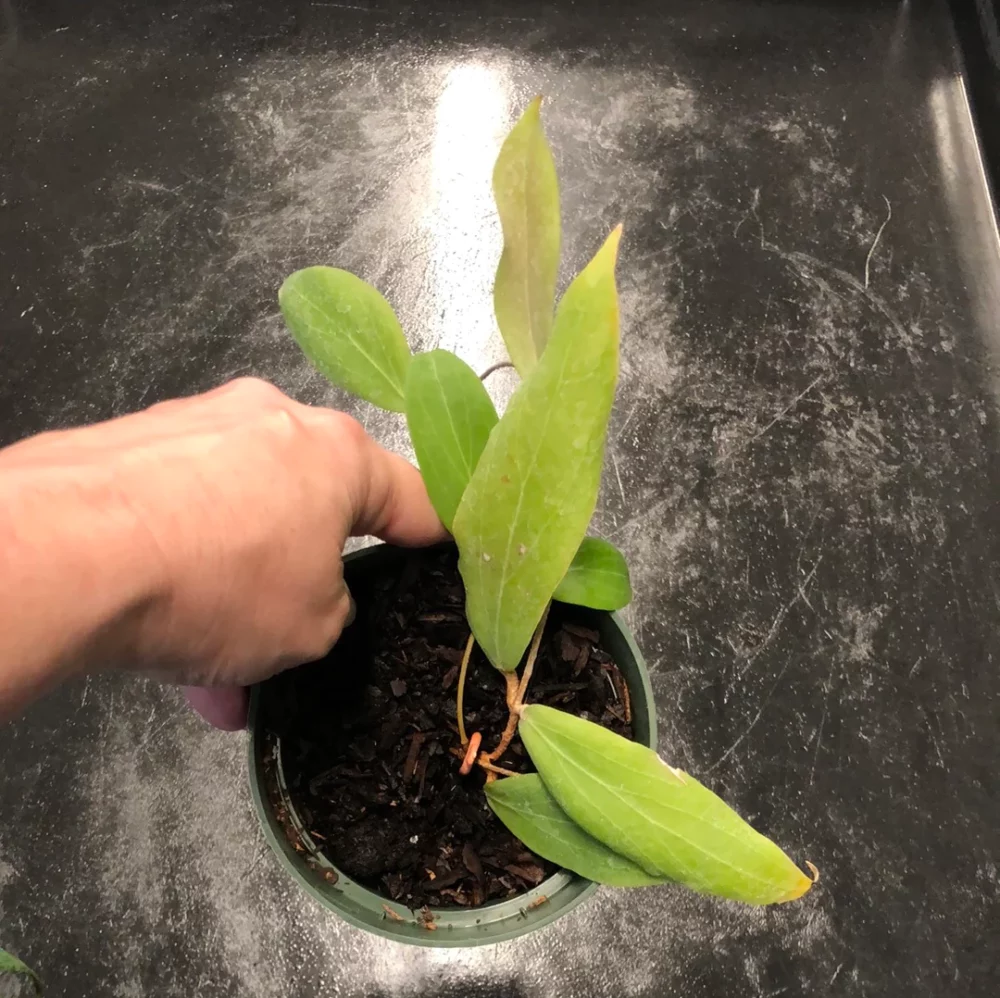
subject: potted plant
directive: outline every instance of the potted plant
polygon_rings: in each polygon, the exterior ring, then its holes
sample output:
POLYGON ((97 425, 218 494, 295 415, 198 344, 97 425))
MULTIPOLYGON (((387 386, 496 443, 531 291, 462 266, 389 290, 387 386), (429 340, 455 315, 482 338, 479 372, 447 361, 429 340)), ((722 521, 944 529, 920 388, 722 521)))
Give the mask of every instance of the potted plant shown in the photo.
POLYGON ((466 945, 516 936, 567 911, 598 883, 627 888, 670 882, 755 905, 801 897, 814 881, 695 778, 661 761, 655 752, 655 717, 641 656, 615 612, 632 598, 626 560, 609 542, 585 535, 595 508, 618 370, 619 330, 615 271, 621 228, 615 229, 555 306, 561 223, 556 168, 542 130, 539 98, 530 105, 500 148, 492 183, 505 241, 493 293, 498 325, 521 381, 501 417, 474 370, 444 349, 412 355, 392 308, 374 288, 345 271, 313 266, 289 276, 278 296, 286 322, 308 359, 333 382, 405 418, 429 496, 456 546, 414 556, 379 546, 344 564, 359 613, 328 661, 285 674, 254 691, 251 754, 254 794, 269 842, 307 890, 353 923, 399 939, 433 945, 466 945))

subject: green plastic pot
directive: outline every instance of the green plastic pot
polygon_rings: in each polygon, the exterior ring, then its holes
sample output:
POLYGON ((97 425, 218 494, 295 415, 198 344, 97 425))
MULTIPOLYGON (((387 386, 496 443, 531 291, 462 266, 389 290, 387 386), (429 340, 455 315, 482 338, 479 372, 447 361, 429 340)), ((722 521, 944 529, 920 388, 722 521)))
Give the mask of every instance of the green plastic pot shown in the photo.
MULTIPOLYGON (((464 947, 495 943, 519 937, 549 924, 576 907, 596 891, 597 884, 563 869, 530 891, 513 899, 476 908, 432 909, 434 931, 425 928, 421 915, 360 885, 331 864, 311 838, 287 795, 281 768, 280 741, 271 744, 280 800, 273 807, 265 781, 265 752, 270 751, 260 719, 266 687, 255 687, 251 694, 249 764, 252 795, 265 838, 283 868, 302 889, 330 911, 357 927, 402 943, 435 947, 464 947), (289 840, 290 834, 299 840, 300 852, 289 840)), ((645 663, 632 635, 618 613, 582 610, 584 623, 600 633, 603 647, 613 656, 629 689, 635 740, 656 748, 656 720, 651 688, 645 663)), ((349 586, 366 578, 398 574, 408 553, 384 544, 345 555, 345 577, 349 586)))

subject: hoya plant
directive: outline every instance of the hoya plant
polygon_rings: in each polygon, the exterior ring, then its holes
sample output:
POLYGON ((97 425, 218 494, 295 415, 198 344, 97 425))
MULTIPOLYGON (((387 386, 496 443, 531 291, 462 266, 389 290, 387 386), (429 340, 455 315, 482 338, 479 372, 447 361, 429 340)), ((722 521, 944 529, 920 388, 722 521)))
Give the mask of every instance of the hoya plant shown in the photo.
POLYGON ((282 285, 278 299, 288 327, 309 360, 328 380, 387 410, 404 413, 429 498, 457 544, 470 630, 459 677, 456 710, 463 773, 478 765, 488 773, 484 792, 493 811, 515 836, 538 855, 597 882, 626 888, 674 881, 698 891, 759 905, 799 898, 813 883, 773 842, 760 835, 697 779, 663 762, 655 752, 587 720, 525 700, 550 605, 553 599, 601 610, 618 610, 632 598, 628 570, 623 555, 606 540, 586 536, 597 500, 619 366, 619 314, 615 275, 621 228, 616 228, 555 304, 561 233, 557 171, 540 121, 541 98, 531 103, 501 146, 492 178, 504 243, 493 290, 496 320, 520 382, 501 417, 475 371, 454 353, 439 349, 413 355, 392 308, 376 289, 346 271, 318 265, 293 273, 282 285), (498 745, 482 751, 480 733, 467 734, 462 703, 466 670, 475 642, 504 677, 509 720, 498 745), (537 772, 518 776, 496 765, 517 731, 537 772))

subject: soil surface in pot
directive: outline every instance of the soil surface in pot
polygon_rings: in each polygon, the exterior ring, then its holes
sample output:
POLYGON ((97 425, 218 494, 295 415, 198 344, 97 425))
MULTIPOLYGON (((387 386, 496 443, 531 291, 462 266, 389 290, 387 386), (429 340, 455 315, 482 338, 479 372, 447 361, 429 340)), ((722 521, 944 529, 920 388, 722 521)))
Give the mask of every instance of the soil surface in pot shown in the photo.
MULTIPOLYGON (((469 776, 460 776, 455 701, 459 667, 468 633, 456 551, 450 548, 412 553, 392 577, 352 584, 358 616, 328 657, 270 680, 262 704, 265 731, 281 738, 282 764, 291 799, 311 836, 338 868, 374 891, 411 908, 473 906, 514 897, 537 885, 557 868, 528 851, 491 812, 483 795, 484 772, 476 766, 469 776)), ((586 611, 554 603, 528 691, 528 701, 547 704, 597 722, 631 738, 631 712, 626 684, 610 656, 602 650, 597 632, 585 626, 586 611)), ((470 662, 465 691, 465 730, 482 732, 484 750, 494 747, 507 721, 504 680, 476 647, 470 662)), ((499 764, 527 773, 533 768, 517 737, 499 764)), ((272 771, 271 802, 278 801, 272 771)))

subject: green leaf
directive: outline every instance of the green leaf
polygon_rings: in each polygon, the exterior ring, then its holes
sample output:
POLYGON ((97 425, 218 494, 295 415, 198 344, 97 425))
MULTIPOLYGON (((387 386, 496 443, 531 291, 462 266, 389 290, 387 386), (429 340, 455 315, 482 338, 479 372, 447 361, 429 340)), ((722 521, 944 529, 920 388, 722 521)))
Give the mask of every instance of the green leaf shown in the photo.
POLYGON ((619 887, 638 887, 669 882, 669 878, 652 876, 632 861, 616 853, 581 829, 558 805, 536 773, 503 779, 486 785, 485 792, 491 808, 510 831, 529 849, 546 859, 593 881, 619 887))
POLYGON ((530 104, 505 140, 496 161, 493 174, 493 189, 504 238, 504 246, 494 284, 494 306, 499 327, 511 358, 522 378, 530 371, 544 350, 552 327, 556 282, 560 253, 560 220, 558 183, 555 164, 540 121, 541 97, 530 104))
POLYGON ((567 291, 559 307, 551 339, 541 359, 518 388, 488 441, 454 519, 452 531, 460 550, 459 565, 466 589, 468 618, 476 639, 493 665, 504 671, 514 671, 551 596, 565 575, 584 536, 597 501, 606 432, 618 372, 618 305, 613 272, 621 229, 616 229, 567 291))
POLYGON ((522 710, 519 733, 548 790, 567 814, 586 831, 613 850, 633 860, 651 874, 666 876, 697 891, 758 905, 791 901, 806 893, 812 883, 774 843, 758 833, 720 799, 691 776, 667 765, 651 750, 591 722, 542 705, 529 705, 522 710))
POLYGON ((583 540, 565 576, 551 598, 567 603, 598 609, 611 611, 620 609, 629 603, 632 597, 628 566, 622 554, 610 543, 602 539, 588 537, 583 540))
POLYGON ((42 988, 40 979, 28 966, 5 950, 0 949, 0 974, 13 974, 28 978, 32 984, 37 995, 42 995, 42 988))
POLYGON ((404 412, 404 389, 411 354, 399 323, 391 307, 376 289, 354 275, 335 268, 316 266, 295 272, 286 279, 279 292, 279 303, 286 322, 298 344, 314 366, 333 383, 385 409, 404 412))
POLYGON ((414 356, 407 376, 405 397, 407 422, 421 472, 431 500, 443 524, 450 530, 458 506, 498 417, 492 402, 476 373, 456 355, 444 350, 436 350, 414 356))

